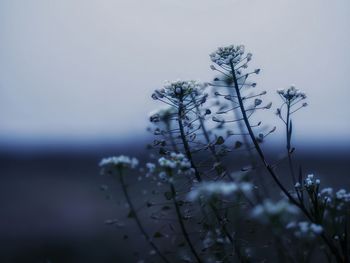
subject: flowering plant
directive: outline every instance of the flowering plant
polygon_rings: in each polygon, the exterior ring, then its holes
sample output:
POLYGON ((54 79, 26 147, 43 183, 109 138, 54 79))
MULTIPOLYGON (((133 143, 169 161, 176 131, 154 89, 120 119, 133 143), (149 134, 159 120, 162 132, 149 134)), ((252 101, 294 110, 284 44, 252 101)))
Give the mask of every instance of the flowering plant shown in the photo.
POLYGON ((126 182, 139 163, 136 159, 123 156, 106 158, 99 163, 104 172, 109 169, 117 176, 129 209, 129 217, 134 219, 141 233, 149 244, 152 254, 164 262, 235 262, 266 261, 293 262, 306 261, 310 259, 349 262, 349 246, 348 231, 350 193, 343 189, 336 191, 329 187, 320 189, 321 181, 311 174, 305 176, 300 167, 298 173, 293 158, 294 149, 292 138, 293 131, 292 116, 300 109, 307 106, 305 94, 292 86, 286 89, 277 91, 283 103, 275 112, 285 125, 286 143, 286 158, 274 164, 269 161, 261 146, 269 135, 276 131, 276 126, 268 129, 262 127, 262 121, 252 122, 252 118, 257 111, 271 109, 272 103, 262 101, 267 91, 255 91, 257 84, 249 78, 260 73, 260 69, 248 70, 248 65, 252 58, 252 53, 245 53, 244 45, 230 46, 220 47, 209 56, 213 64, 210 68, 219 74, 212 82, 200 83, 193 80, 168 82, 152 94, 153 99, 165 104, 167 107, 152 113, 149 118, 153 126, 149 129, 156 137, 149 147, 151 149, 150 160, 138 172, 143 183, 146 179, 153 188, 152 192, 155 196, 152 201, 147 200, 145 207, 151 210, 151 221, 155 221, 159 229, 153 233, 146 228, 148 224, 130 196, 131 192, 126 182), (244 158, 250 165, 234 172, 237 153, 244 158), (271 193, 270 181, 282 194, 282 198, 271 193), (281 172, 278 165, 286 160, 289 170, 281 172), (290 175, 291 185, 280 179, 290 175), (272 253, 265 251, 263 247, 275 247, 272 253), (269 241, 267 245, 259 238, 262 234, 269 241), (168 239, 167 245, 157 239, 168 239), (162 208, 157 210, 157 203, 161 204, 162 208), (316 249, 321 253, 313 253, 316 249))

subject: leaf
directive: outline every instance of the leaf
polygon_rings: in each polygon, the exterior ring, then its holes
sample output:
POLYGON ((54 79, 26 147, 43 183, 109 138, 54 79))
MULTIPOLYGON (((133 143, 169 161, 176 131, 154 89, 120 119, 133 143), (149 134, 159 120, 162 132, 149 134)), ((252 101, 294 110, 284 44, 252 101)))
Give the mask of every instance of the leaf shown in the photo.
POLYGON ((215 144, 216 145, 222 145, 225 141, 223 137, 221 136, 219 136, 216 141, 215 144))

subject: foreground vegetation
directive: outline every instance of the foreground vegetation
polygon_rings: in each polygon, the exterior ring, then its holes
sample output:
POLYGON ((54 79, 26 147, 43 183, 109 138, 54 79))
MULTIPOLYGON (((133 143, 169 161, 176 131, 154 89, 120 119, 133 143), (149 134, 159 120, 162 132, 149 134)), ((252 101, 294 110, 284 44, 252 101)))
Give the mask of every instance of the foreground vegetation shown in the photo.
POLYGON ((268 128, 264 122, 256 118, 256 112, 272 109, 272 103, 263 101, 267 91, 257 91, 254 75, 259 74, 261 69, 248 70, 248 66, 253 54, 245 52, 244 46, 231 46, 219 48, 209 56, 214 64, 209 67, 218 74, 211 82, 181 81, 167 82, 163 88, 154 91, 152 98, 164 104, 163 108, 151 114, 152 132, 156 138, 150 145, 150 161, 141 166, 137 159, 121 155, 103 159, 100 163, 103 174, 114 176, 120 183, 129 211, 128 217, 134 220, 141 234, 150 247, 150 253, 160 262, 260 262, 268 259, 280 262, 308 262, 312 261, 349 262, 348 228, 350 193, 343 189, 333 189, 322 185, 316 174, 305 174, 300 166, 294 161, 293 132, 295 125, 292 119, 297 112, 307 106, 306 95, 293 86, 277 92, 281 99, 281 105, 274 111, 285 126, 285 157, 274 163, 269 161, 262 147, 267 137, 276 131, 275 127, 268 128), (140 184, 151 186, 150 190, 155 196, 153 201, 147 200, 145 207, 152 210, 151 216, 146 217, 132 198, 143 194, 138 191, 132 191, 128 184, 128 177, 135 173, 135 169, 140 175, 140 184), (245 157, 249 165, 237 171, 229 170, 237 153, 245 157), (153 222, 158 230, 148 229, 149 222, 153 222), (268 186, 267 180, 272 180, 276 187, 272 188, 268 186), (281 164, 286 163, 289 169, 280 169, 281 164))

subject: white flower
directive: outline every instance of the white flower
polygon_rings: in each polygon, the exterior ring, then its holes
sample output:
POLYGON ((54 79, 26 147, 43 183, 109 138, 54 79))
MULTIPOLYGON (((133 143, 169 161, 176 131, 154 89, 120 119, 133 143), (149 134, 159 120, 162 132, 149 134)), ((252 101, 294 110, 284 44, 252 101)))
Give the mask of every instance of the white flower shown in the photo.
POLYGON ((323 228, 322 226, 317 224, 304 221, 299 222, 297 223, 293 221, 294 222, 290 222, 286 227, 288 229, 294 229, 294 235, 299 238, 313 238, 319 235, 323 232, 323 228))
POLYGON ((315 181, 314 180, 314 176, 313 174, 309 174, 305 180, 305 186, 308 188, 314 185, 315 181))
MULTIPOLYGON (((236 46, 232 45, 228 45, 230 46, 223 47, 219 47, 217 50, 210 54, 211 61, 219 65, 230 65, 231 62, 235 65, 240 62, 244 53, 244 49, 245 49, 243 45, 236 46)), ((247 56, 248 62, 251 58, 250 52, 247 56)))
POLYGON ((345 189, 342 189, 336 192, 336 198, 341 201, 346 202, 350 202, 350 193, 347 193, 345 189))
POLYGON ((99 166, 102 167, 111 165, 125 168, 136 168, 138 164, 139 163, 137 159, 133 157, 131 158, 127 156, 121 155, 120 156, 116 156, 104 158, 100 161, 99 166))
POLYGON ((329 188, 331 187, 322 189, 320 193, 322 194, 320 195, 325 195, 332 196, 333 194, 333 188, 329 188))
POLYGON ((321 234, 323 231, 323 227, 320 225, 319 225, 312 223, 310 226, 311 231, 316 234, 321 234))
POLYGON ((252 217, 261 222, 266 224, 271 223, 274 221, 277 221, 282 222, 290 218, 290 216, 298 214, 299 211, 296 206, 293 205, 283 199, 277 202, 272 202, 271 200, 267 199, 261 204, 254 207, 251 213, 252 217))
POLYGON ((199 95, 203 94, 203 90, 205 86, 205 85, 193 80, 184 81, 180 80, 176 80, 178 81, 166 81, 163 89, 157 90, 156 89, 155 93, 151 96, 156 99, 158 98, 162 98, 163 96, 167 96, 173 98, 180 98, 192 93, 198 96, 199 95))
POLYGON ((183 155, 185 154, 172 152, 168 157, 161 157, 158 161, 159 165, 164 168, 171 169, 178 169, 178 173, 192 173, 193 170, 190 161, 183 155))
POLYGON ((215 195, 219 195, 228 196, 238 192, 242 192, 247 195, 249 195, 253 187, 250 183, 245 182, 241 183, 227 182, 221 181, 218 181, 214 182, 202 182, 196 185, 190 192, 187 196, 188 200, 193 201, 198 199, 203 196, 205 197, 209 197, 215 195))
POLYGON ((290 101, 294 100, 298 98, 305 99, 306 97, 305 93, 300 92, 298 89, 297 90, 293 84, 292 86, 283 90, 278 90, 277 93, 281 95, 284 99, 290 101))

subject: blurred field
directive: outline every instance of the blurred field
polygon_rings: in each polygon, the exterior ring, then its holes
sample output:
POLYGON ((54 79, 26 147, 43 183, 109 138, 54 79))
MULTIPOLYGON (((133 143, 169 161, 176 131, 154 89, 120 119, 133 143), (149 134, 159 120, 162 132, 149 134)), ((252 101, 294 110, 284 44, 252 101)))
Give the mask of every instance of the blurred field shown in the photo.
MULTIPOLYGON (((32 153, 2 152, 0 158, 0 262, 10 263, 29 262, 137 262, 139 256, 133 252, 148 253, 149 248, 137 235, 133 235, 137 230, 132 222, 128 222, 125 228, 121 228, 105 225, 104 220, 112 218, 118 218, 122 219, 126 217, 126 210, 121 209, 119 188, 111 179, 99 175, 98 163, 100 159, 106 155, 124 153, 131 155, 135 153, 139 158, 144 159, 141 153, 145 152, 143 146, 138 147, 122 146, 124 147, 86 149, 82 151, 72 151, 68 149, 57 152, 53 151, 32 153), (99 189, 102 184, 109 184, 112 194, 110 200, 106 199, 106 194, 99 189), (128 233, 128 237, 123 236, 128 233)), ((305 172, 311 172, 320 177, 324 186, 329 185, 339 188, 343 187, 350 188, 350 156, 348 152, 334 150, 331 152, 311 151, 298 152, 297 162, 303 165, 305 172)), ((246 164, 241 159, 235 157, 234 170, 246 164)), ((279 150, 271 149, 269 155, 274 156, 279 155, 279 150)))

